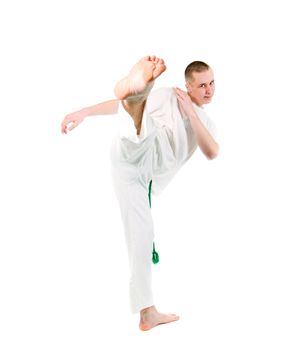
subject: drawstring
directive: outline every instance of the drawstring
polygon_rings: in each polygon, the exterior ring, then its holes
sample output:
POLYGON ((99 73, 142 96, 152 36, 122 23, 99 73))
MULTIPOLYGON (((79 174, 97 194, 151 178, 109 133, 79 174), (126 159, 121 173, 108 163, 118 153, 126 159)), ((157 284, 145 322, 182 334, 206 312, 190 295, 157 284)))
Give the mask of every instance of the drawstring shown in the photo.
MULTIPOLYGON (((155 244, 153 241, 152 261, 155 265, 156 264, 159 262, 159 255, 156 251, 155 248, 155 244)), ((152 183, 152 179, 149 184, 149 193, 148 191, 149 203, 151 209, 151 195, 152 183)))

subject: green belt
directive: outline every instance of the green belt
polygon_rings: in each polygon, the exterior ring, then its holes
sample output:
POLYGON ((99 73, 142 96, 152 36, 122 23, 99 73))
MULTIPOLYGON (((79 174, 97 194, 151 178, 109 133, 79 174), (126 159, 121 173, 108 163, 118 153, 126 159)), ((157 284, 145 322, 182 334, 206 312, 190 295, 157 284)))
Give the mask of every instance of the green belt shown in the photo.
MULTIPOLYGON (((153 243, 152 260, 153 263, 156 264, 159 262, 159 254, 156 252, 155 247, 155 243, 153 243)), ((150 209, 151 207, 151 195, 152 183, 152 179, 149 184, 149 189, 148 193, 149 201, 150 209)))

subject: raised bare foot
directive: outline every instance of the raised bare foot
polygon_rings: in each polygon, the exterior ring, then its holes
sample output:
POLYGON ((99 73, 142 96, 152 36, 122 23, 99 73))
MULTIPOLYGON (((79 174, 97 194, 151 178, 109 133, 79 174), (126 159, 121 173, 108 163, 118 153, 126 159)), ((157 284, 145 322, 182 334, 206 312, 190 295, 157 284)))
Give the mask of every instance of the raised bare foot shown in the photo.
POLYGON ((179 316, 178 316, 174 314, 162 314, 158 312, 154 306, 152 306, 145 309, 143 309, 140 313, 140 322, 139 327, 142 331, 146 331, 158 325, 173 322, 179 320, 179 316))
POLYGON ((134 65, 127 77, 119 81, 116 85, 114 91, 116 96, 119 100, 123 100, 127 99, 132 100, 136 99, 137 100, 143 99, 145 100, 151 89, 153 85, 154 80, 163 73, 166 69, 163 59, 158 58, 155 56, 146 56, 134 65))

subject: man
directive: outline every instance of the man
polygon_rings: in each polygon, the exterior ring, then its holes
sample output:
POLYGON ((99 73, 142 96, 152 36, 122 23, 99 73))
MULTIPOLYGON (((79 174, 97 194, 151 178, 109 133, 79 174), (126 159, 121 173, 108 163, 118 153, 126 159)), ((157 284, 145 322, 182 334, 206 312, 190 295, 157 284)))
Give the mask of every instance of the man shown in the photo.
POLYGON ((153 194, 158 194, 163 190, 183 164, 189 159, 198 146, 208 159, 213 159, 217 156, 219 147, 215 139, 215 127, 213 123, 203 110, 203 105, 211 102, 215 90, 213 72, 209 66, 203 62, 196 61, 187 66, 185 73, 187 93, 178 88, 162 88, 151 92, 154 82, 166 69, 164 61, 156 56, 146 56, 136 63, 126 77, 117 83, 114 90, 117 100, 107 101, 81 110, 68 115, 64 119, 61 125, 61 132, 65 134, 81 123, 85 117, 93 115, 110 114, 117 113, 121 116, 131 116, 132 128, 124 134, 114 139, 111 154, 114 186, 119 203, 127 242, 130 268, 130 295, 132 312, 140 312, 140 322, 139 326, 141 330, 148 330, 160 324, 167 323, 178 320, 179 316, 172 314, 162 314, 158 312, 154 305, 151 283, 151 256, 154 234, 153 225, 148 198, 148 185, 152 184, 153 194), (69 122, 73 124, 67 129, 69 122))

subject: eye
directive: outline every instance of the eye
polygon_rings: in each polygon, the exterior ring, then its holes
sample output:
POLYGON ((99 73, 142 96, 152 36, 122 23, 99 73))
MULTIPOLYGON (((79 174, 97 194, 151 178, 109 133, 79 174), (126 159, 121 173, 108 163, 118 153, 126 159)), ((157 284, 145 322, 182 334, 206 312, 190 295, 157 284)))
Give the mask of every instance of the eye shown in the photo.
POLYGON ((213 80, 210 84, 210 85, 214 85, 215 82, 213 80))

